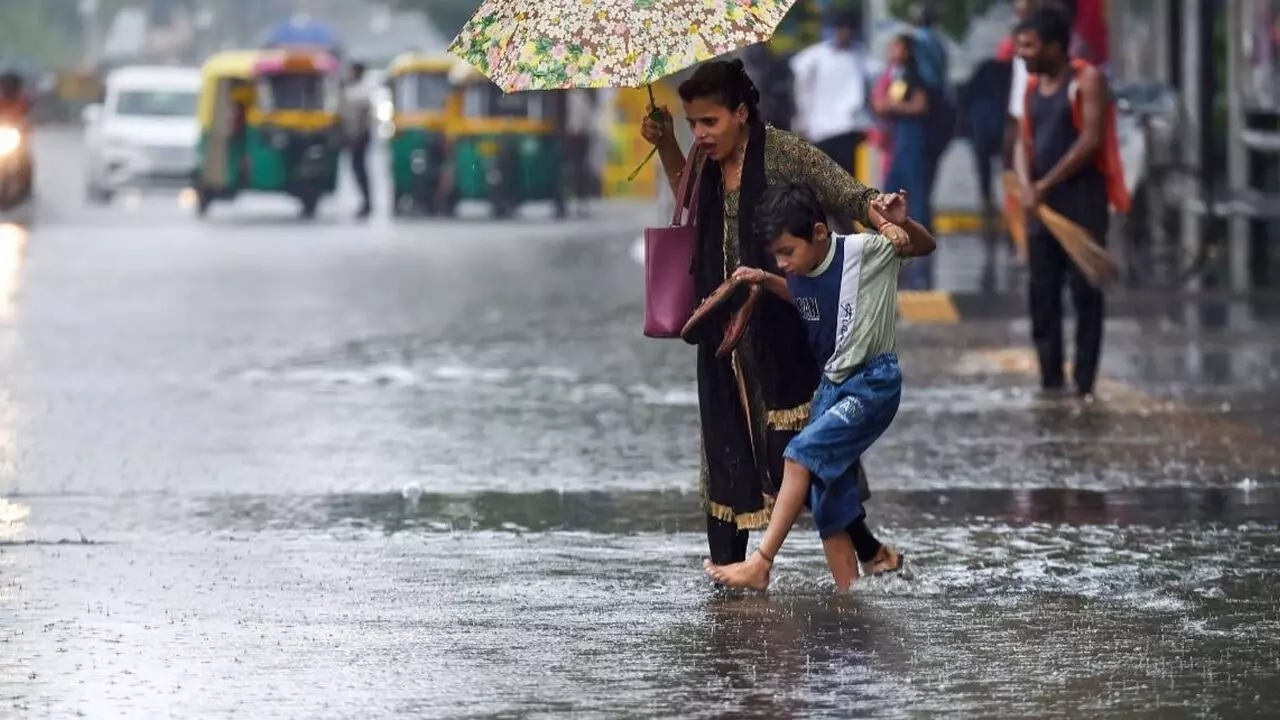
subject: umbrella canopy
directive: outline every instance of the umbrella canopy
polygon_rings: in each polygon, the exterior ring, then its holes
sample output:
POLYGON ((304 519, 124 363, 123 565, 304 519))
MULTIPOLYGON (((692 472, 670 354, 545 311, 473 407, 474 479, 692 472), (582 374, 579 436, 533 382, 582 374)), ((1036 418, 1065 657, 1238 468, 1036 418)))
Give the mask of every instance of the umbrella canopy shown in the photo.
POLYGON ((536 3, 485 0, 448 49, 489 77, 505 91, 613 87, 639 87, 703 61, 769 39, 795 0, 542 0, 536 3))
POLYGON ((289 20, 274 27, 267 36, 265 43, 268 47, 300 46, 319 47, 331 49, 339 47, 340 43, 338 36, 330 27, 309 18, 302 17, 289 20))

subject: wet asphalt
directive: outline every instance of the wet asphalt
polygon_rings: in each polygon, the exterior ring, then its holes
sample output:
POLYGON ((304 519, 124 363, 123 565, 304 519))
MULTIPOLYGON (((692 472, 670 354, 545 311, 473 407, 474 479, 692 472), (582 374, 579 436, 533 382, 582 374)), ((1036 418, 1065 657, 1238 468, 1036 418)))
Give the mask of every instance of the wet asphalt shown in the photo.
POLYGON ((75 133, 48 130, 39 140, 41 196, 30 226, 0 225, 0 717, 763 717, 1271 717, 1280 695, 1280 330, 1266 302, 1209 307, 1168 298, 1166 312, 1116 313, 1106 339, 1102 381, 1094 402, 1039 397, 1026 323, 1015 311, 977 313, 954 325, 904 325, 899 337, 907 387, 896 423, 869 455, 871 525, 909 554, 909 576, 861 581, 848 596, 835 593, 809 525, 792 534, 767 596, 715 592, 700 575, 705 544, 696 498, 696 400, 690 349, 641 337, 642 275, 631 251, 638 228, 657 219, 652 209, 616 203, 560 226, 535 211, 515 222, 350 220, 356 201, 347 193, 303 225, 288 201, 252 197, 198 222, 172 191, 86 207, 75 133))

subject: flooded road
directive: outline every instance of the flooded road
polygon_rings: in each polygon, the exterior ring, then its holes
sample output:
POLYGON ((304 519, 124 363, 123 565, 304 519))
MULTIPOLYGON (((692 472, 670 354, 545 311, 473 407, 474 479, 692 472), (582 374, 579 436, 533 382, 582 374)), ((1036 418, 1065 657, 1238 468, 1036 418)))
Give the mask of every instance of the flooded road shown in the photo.
MULTIPOLYGON (((296 224, 292 204, 261 199, 218 209, 202 224, 167 194, 102 210, 47 191, 34 227, 0 229, 0 717, 1075 717, 1268 717, 1280 694, 1280 326, 1245 307, 1223 325, 1117 317, 1109 327, 1098 399, 1093 404, 1038 398, 1025 321, 1013 317, 904 328, 900 341, 907 385, 897 422, 870 455, 870 523, 909 554, 910 577, 862 581, 849 596, 835 595, 809 525, 792 534, 768 597, 715 592, 700 576, 705 544, 696 498, 696 401, 691 350, 640 336, 642 278, 629 247, 648 214, 621 207, 608 220, 421 223, 351 223, 352 199, 337 200, 313 225, 296 224)), ((65 149, 41 165, 43 188, 79 185, 74 153, 65 149)))

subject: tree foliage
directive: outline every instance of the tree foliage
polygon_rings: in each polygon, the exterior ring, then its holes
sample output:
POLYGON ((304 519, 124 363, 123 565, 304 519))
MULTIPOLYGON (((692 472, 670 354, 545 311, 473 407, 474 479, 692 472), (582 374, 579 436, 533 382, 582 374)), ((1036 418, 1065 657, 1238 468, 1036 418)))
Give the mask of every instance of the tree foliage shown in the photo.
POLYGON ((391 4, 394 8, 406 10, 420 10, 426 12, 441 33, 450 38, 457 33, 481 4, 480 0, 392 0, 391 4))
POLYGON ((41 4, 19 0, 0 0, 0 62, 7 66, 18 66, 48 64, 61 60, 62 51, 69 44, 68 39, 58 32, 59 27, 48 22, 49 8, 41 4))
MULTIPOLYGON (((963 40, 973 19, 980 16, 996 5, 1007 4, 1008 0, 939 0, 929 3, 936 13, 939 28, 947 35, 958 41, 963 40)), ((888 11, 897 19, 908 20, 913 7, 920 4, 920 0, 888 0, 888 11)))

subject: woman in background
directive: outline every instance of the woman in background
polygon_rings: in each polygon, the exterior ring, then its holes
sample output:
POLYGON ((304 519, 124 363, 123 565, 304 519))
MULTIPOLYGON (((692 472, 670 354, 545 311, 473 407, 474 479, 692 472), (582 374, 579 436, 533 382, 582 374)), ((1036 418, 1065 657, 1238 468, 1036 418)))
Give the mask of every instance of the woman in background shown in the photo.
MULTIPOLYGON (((912 218, 932 232, 932 208, 929 199, 927 141, 929 108, 926 89, 918 71, 915 54, 915 39, 909 35, 900 35, 891 44, 889 50, 889 69, 892 79, 885 94, 875 98, 875 110, 880 117, 887 120, 892 138, 892 160, 884 185, 895 190, 904 190, 912 204, 912 218)), ((903 286, 908 289, 924 290, 932 287, 932 256, 917 259, 904 270, 903 286)))

